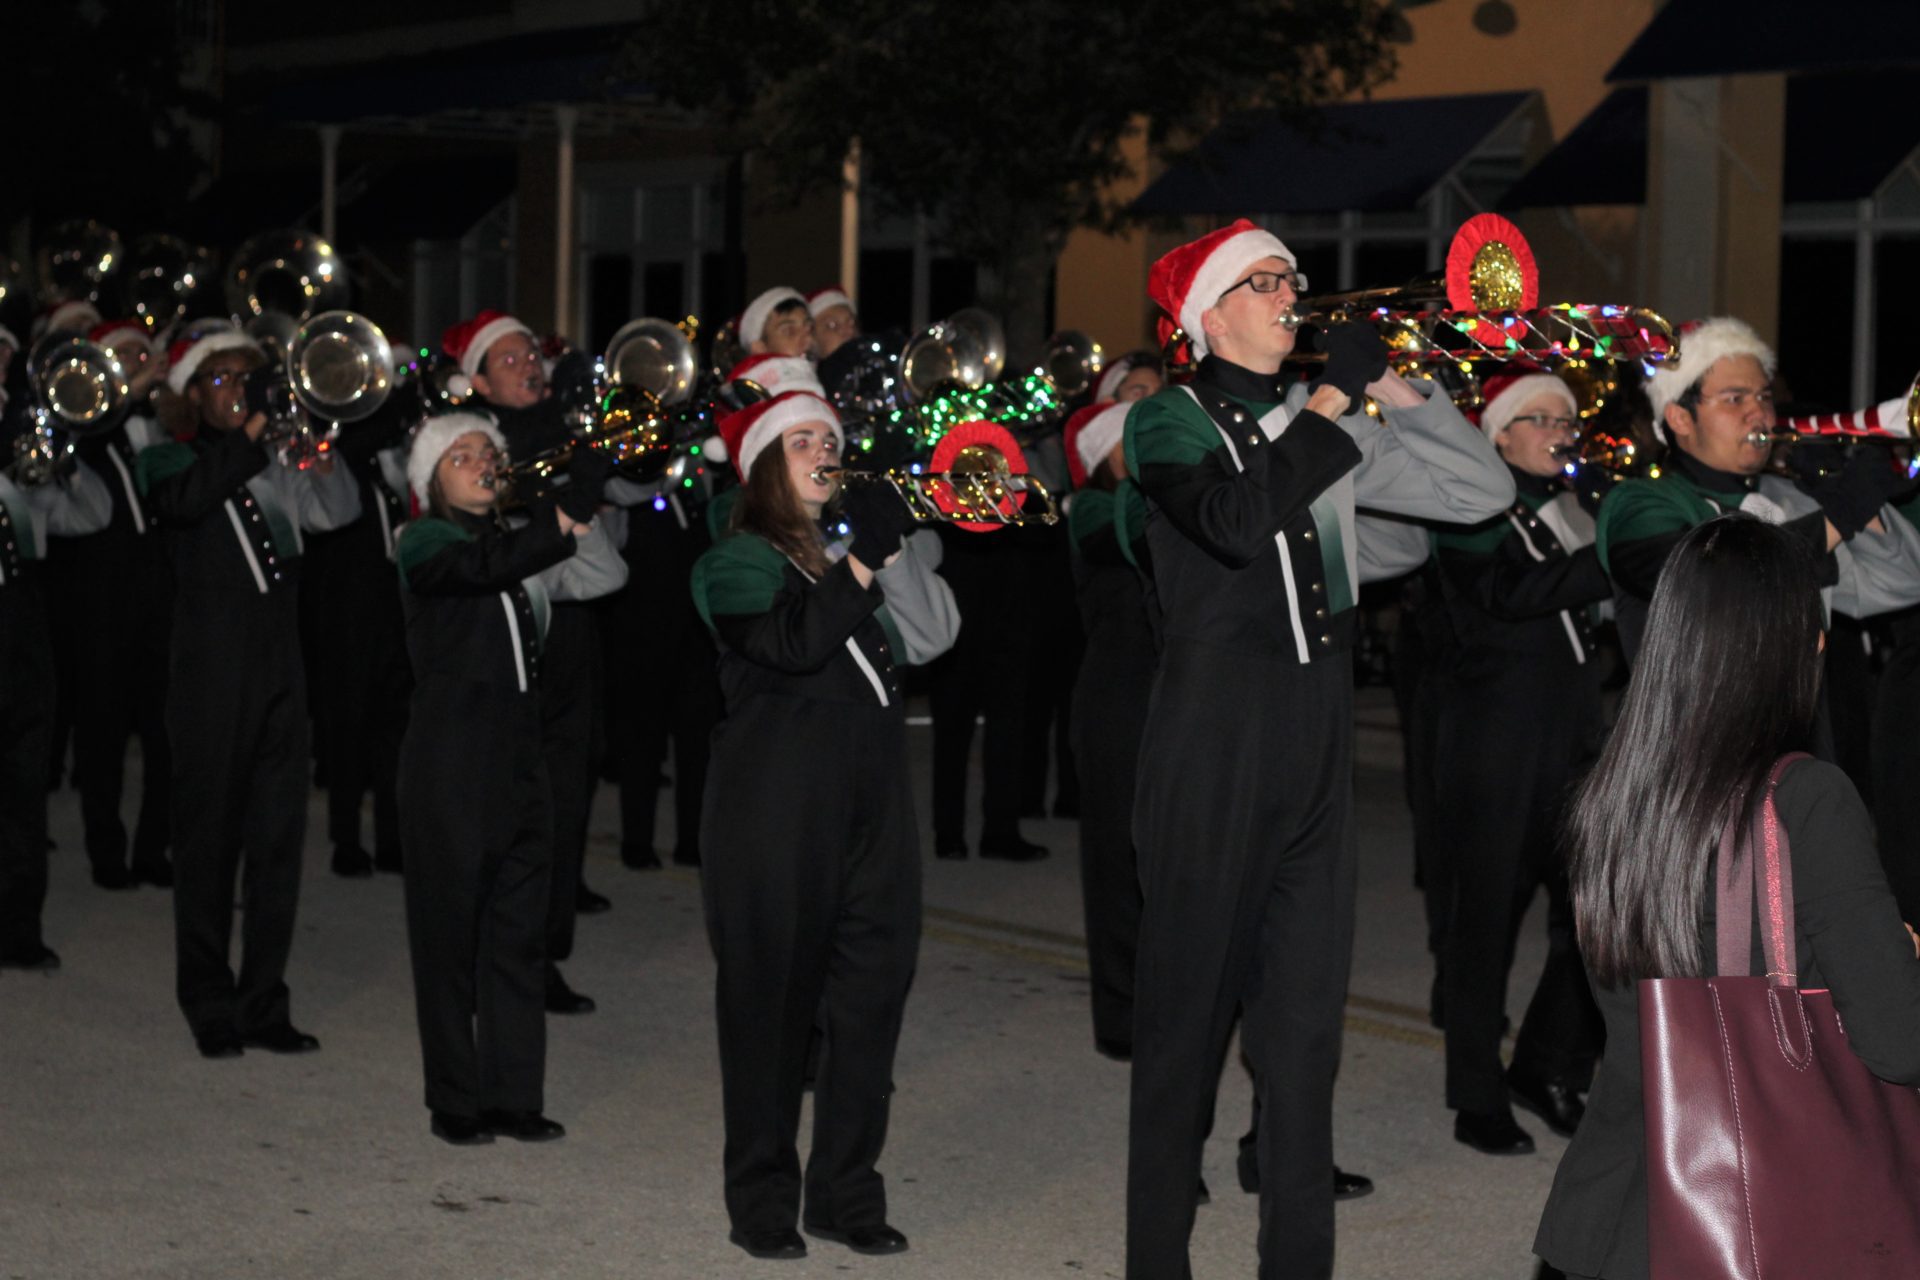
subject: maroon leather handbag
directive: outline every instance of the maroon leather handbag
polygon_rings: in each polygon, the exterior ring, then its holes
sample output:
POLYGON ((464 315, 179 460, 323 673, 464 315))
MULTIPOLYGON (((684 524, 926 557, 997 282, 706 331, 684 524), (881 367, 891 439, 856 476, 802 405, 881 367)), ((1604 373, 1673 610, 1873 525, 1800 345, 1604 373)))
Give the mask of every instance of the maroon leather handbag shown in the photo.
POLYGON ((1802 1280, 1829 1277, 1857 1280, 1911 1280, 1920 1274, 1920 1091, 1878 1080, 1852 1052, 1828 991, 1798 989, 1789 839, 1775 812, 1774 791, 1793 754, 1775 763, 1764 801, 1743 833, 1737 816, 1721 840, 1717 871, 1717 970, 1724 975, 1748 972, 1757 885, 1767 975, 1643 980, 1639 985, 1644 1101, 1650 1274, 1656 1280, 1802 1280))

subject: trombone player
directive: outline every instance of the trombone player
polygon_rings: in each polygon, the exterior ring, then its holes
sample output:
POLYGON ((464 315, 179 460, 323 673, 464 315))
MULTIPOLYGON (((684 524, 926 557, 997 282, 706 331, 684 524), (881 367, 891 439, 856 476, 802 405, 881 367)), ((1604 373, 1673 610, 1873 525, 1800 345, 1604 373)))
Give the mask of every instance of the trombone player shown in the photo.
POLYGON ((1386 347, 1373 329, 1345 323, 1326 333, 1326 372, 1313 387, 1284 384, 1280 367, 1294 349, 1295 257, 1277 237, 1242 220, 1170 252, 1152 267, 1148 291, 1201 358, 1194 381, 1135 403, 1124 427, 1125 462, 1150 501, 1146 530, 1164 639, 1140 755, 1134 826, 1144 900, 1138 951, 1128 1184, 1128 1280, 1174 1280, 1186 1274, 1203 1143, 1236 1010, 1257 1081, 1262 1278, 1330 1276, 1333 1263, 1332 1096, 1353 933, 1355 852, 1351 815, 1352 663, 1359 545, 1356 508, 1464 524, 1495 516, 1514 500, 1514 483, 1491 446, 1433 386, 1388 372, 1386 347), (1364 393, 1381 405, 1384 422, 1353 411, 1364 393))

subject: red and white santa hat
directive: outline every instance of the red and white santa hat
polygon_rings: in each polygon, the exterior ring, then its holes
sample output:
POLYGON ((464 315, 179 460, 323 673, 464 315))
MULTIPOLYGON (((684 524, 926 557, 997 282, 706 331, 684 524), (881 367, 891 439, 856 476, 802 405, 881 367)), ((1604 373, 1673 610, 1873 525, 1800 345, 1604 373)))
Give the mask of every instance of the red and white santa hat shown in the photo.
POLYGON ((1118 358, 1104 369, 1094 387, 1093 403, 1116 399, 1120 385, 1130 373, 1144 362, 1145 357, 1136 352, 1118 358))
POLYGON ((1110 454, 1115 445, 1121 441, 1130 404, 1109 401, 1092 404, 1076 411, 1068 420, 1062 432, 1070 478, 1075 489, 1085 487, 1089 477, 1110 454))
POLYGON ((1266 258, 1278 257, 1294 268, 1298 260, 1276 236, 1244 218, 1165 254, 1151 267, 1148 286, 1150 298, 1164 310, 1160 335, 1164 343, 1175 323, 1183 330, 1196 360, 1209 352, 1201 318, 1248 267, 1266 258))
POLYGON ((742 480, 750 473, 754 460, 787 429, 805 422, 824 422, 844 439, 839 418, 831 404, 814 392, 801 390, 788 392, 751 405, 722 418, 719 424, 721 439, 742 480))
POLYGON ((1484 405, 1479 414, 1479 425, 1490 442, 1506 431, 1521 410, 1543 395, 1553 395, 1562 403, 1569 416, 1578 417, 1578 404, 1573 392, 1559 377, 1536 367, 1528 366, 1486 379, 1482 387, 1484 405))
POLYGON ((84 335, 102 322, 103 318, 97 307, 91 302, 81 299, 71 299, 54 304, 43 312, 34 326, 36 338, 52 333, 65 332, 84 335))
POLYGON ((428 417, 415 431, 407 453, 406 472, 409 486, 415 501, 421 509, 426 509, 430 483, 441 459, 456 441, 468 434, 478 431, 487 437, 495 449, 504 455, 507 450, 507 441, 491 417, 471 412, 453 412, 428 417))
POLYGON ((1770 380, 1778 366, 1774 352, 1747 323, 1731 317, 1714 317, 1688 323, 1678 331, 1679 355, 1660 364, 1645 387, 1652 409, 1652 425, 1661 443, 1667 443, 1664 421, 1665 408, 1706 376, 1716 362, 1727 357, 1751 356, 1757 360, 1770 380))
POLYGON ((118 319, 103 322, 93 327, 87 335, 90 341, 105 347, 112 348, 124 342, 137 341, 150 355, 154 349, 154 342, 140 322, 134 319, 118 319))
POLYGON ((845 306, 851 311, 857 311, 853 301, 843 288, 836 284, 812 291, 805 296, 810 315, 816 319, 825 311, 836 306, 845 306))
POLYGON ((231 350, 245 350, 264 357, 264 351, 256 340, 242 330, 227 327, 187 336, 173 343, 169 350, 168 387, 176 394, 184 395, 200 365, 209 357, 219 352, 231 350))
POLYGON ((791 391, 807 391, 825 399, 826 393, 812 362, 804 357, 784 357, 768 353, 749 357, 735 366, 727 375, 727 382, 749 380, 763 388, 773 397, 791 391))
POLYGON ((756 341, 763 341, 766 324, 776 308, 789 302, 807 303, 807 298, 796 289, 786 286, 778 286, 762 292, 749 302, 738 319, 737 334, 739 341, 744 348, 756 341))
MULTIPOLYGON (((521 333, 532 335, 532 329, 517 318, 496 309, 485 309, 469 320, 453 325, 444 331, 442 339, 443 350, 458 362, 461 371, 469 380, 480 372, 482 362, 490 346, 510 334, 521 333)), ((470 394, 471 386, 470 380, 466 388, 454 388, 457 394, 470 394)))

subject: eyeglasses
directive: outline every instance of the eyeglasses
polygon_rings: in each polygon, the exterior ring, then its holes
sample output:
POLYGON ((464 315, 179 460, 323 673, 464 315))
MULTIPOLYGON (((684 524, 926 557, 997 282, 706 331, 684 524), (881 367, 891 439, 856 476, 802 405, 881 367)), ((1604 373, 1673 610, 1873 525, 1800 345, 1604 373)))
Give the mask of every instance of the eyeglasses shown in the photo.
POLYGON ((1510 420, 1510 424, 1527 424, 1536 428, 1573 431, 1577 423, 1574 417, 1541 414, 1519 415, 1510 420))
POLYGON ((492 448, 488 448, 476 452, 463 450, 449 452, 445 459, 456 469, 464 470, 470 467, 490 467, 496 464, 500 457, 499 450, 492 448))
POLYGON ((1222 300, 1231 293, 1243 287, 1249 287, 1254 293, 1267 294, 1275 292, 1284 284, 1297 295, 1306 287, 1306 277, 1297 271, 1279 272, 1257 271, 1225 290, 1220 296, 1222 300))
POLYGON ((1699 404, 1714 404, 1733 411, 1743 410, 1750 404, 1755 404, 1764 409, 1773 409, 1777 400, 1771 388, 1752 389, 1748 388, 1733 388, 1710 395, 1703 395, 1698 398, 1699 404))
POLYGON ((204 374, 199 377, 206 385, 217 388, 244 383, 247 376, 246 372, 240 371, 233 372, 204 374))

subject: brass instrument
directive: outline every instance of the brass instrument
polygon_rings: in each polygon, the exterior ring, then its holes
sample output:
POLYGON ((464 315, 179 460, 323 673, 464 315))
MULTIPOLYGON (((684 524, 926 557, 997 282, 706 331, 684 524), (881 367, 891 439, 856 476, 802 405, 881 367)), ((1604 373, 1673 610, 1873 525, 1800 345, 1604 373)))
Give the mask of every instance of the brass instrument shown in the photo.
POLYGON ((192 301, 212 275, 211 256, 204 250, 174 236, 154 234, 137 239, 127 257, 126 290, 131 311, 150 334, 157 334, 183 317, 192 301))
POLYGON ((1104 350, 1090 335, 1078 330, 1062 330, 1054 334, 1048 341, 1040 368, 1065 399, 1083 394, 1095 385, 1105 366, 1104 350))
POLYGON ((16 484, 26 487, 43 484, 63 473, 71 463, 76 439, 109 431, 123 419, 131 404, 130 386, 124 368, 108 348, 71 334, 53 334, 37 343, 27 359, 27 378, 35 403, 27 430, 18 437, 7 471, 16 484))
POLYGON ((953 429, 935 449, 931 469, 897 468, 875 473, 842 467, 818 467, 812 474, 816 484, 836 478, 840 484, 886 484, 896 492, 918 523, 950 522, 961 528, 981 532, 1008 526, 1058 523, 1059 506, 1044 483, 1028 473, 1020 448, 1004 427, 976 421, 953 429), (1037 499, 1038 508, 1029 507, 1029 498, 1037 499))
POLYGON ((1779 418, 1773 430, 1751 432, 1746 438, 1749 443, 1791 442, 1812 438, 1850 442, 1871 441, 1911 445, 1920 440, 1920 375, 1916 375, 1905 395, 1847 414, 1816 414, 1779 418))
POLYGON ((287 341, 283 355, 255 372, 249 380, 258 379, 269 420, 261 442, 277 447, 280 463, 300 470, 309 467, 329 453, 343 423, 358 421, 375 413, 393 391, 395 372, 390 344, 378 326, 358 313, 341 310, 318 314, 299 326, 287 341))
POLYGON ((35 254, 41 304, 51 306, 71 299, 98 303, 108 281, 115 276, 123 264, 124 250, 119 233, 92 219, 66 221, 54 226, 35 254))
POLYGON ((649 392, 665 408, 679 405, 693 398, 697 377, 697 363, 694 344, 698 321, 690 316, 677 323, 651 317, 633 319, 616 331, 599 361, 608 382, 615 386, 632 386, 649 392))
POLYGON ((481 479, 483 484, 499 493, 502 504, 518 501, 539 482, 548 481, 567 466, 578 448, 598 449, 612 455, 616 469, 643 481, 660 477, 671 458, 674 442, 670 423, 658 397, 644 388, 626 385, 600 404, 597 418, 566 443, 521 460, 498 466, 481 479))
POLYGON ((309 231, 290 229, 258 234, 242 244, 234 254, 225 287, 229 309, 242 317, 256 317, 271 312, 283 313, 302 323, 324 312, 341 310, 346 306, 349 290, 345 270, 330 245, 309 231))

